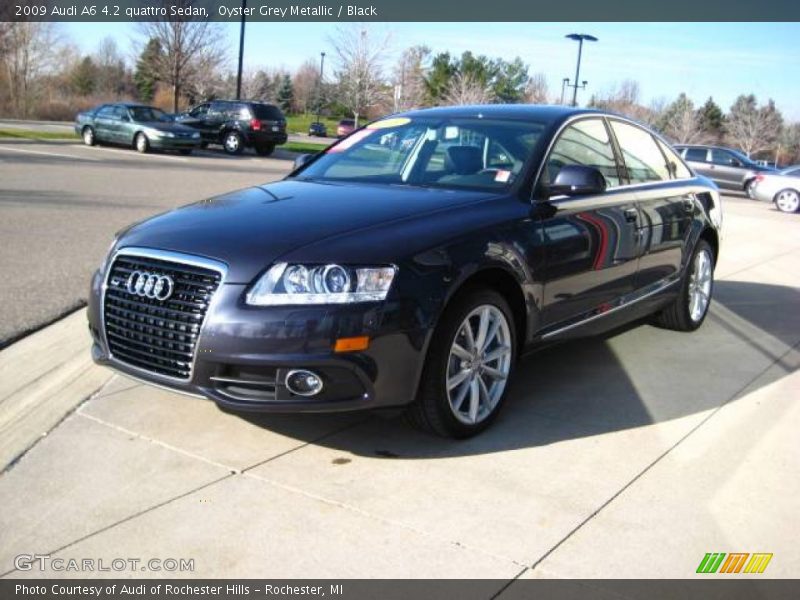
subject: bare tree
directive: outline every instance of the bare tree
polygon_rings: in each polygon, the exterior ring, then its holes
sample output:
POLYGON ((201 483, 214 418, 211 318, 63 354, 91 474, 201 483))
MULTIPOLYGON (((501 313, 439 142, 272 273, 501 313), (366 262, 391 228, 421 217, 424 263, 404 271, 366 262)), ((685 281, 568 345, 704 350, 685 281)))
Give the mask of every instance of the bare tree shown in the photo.
POLYGON ((351 111, 355 119, 355 126, 358 127, 359 118, 381 101, 385 94, 385 84, 383 78, 383 64, 389 43, 389 37, 372 32, 364 26, 355 25, 339 28, 329 40, 334 49, 337 65, 338 93, 339 101, 351 111))
POLYGON ((450 105, 463 105, 486 104, 490 103, 494 101, 494 95, 490 87, 471 74, 467 73, 457 72, 453 77, 446 91, 443 99, 445 104, 450 105))
POLYGON ((314 60, 310 59, 299 66, 292 79, 294 95, 295 111, 304 113, 312 108, 319 81, 319 68, 314 60))
POLYGON ((666 136, 676 143, 689 144, 705 141, 705 135, 702 129, 700 115, 695 109, 693 102, 687 97, 685 93, 681 93, 675 101, 665 108, 662 114, 660 128, 666 136))
POLYGON ((37 79, 49 69, 57 55, 57 30, 53 23, 43 22, 16 22, 5 28, 3 39, 5 50, 4 64, 9 87, 8 94, 12 110, 18 116, 28 116, 37 92, 36 85, 37 79))
POLYGON ((730 143, 739 147, 749 156, 755 153, 771 148, 780 136, 783 124, 783 118, 771 99, 765 106, 758 107, 755 95, 740 95, 732 106, 725 124, 726 136, 730 143))
POLYGON ((545 104, 549 102, 549 90, 546 76, 542 73, 534 73, 529 79, 525 89, 525 102, 533 104, 545 104))
MULTIPOLYGON (((177 112, 181 94, 193 84, 201 84, 200 79, 208 77, 211 71, 217 71, 225 61, 225 51, 223 43, 223 34, 220 24, 202 20, 164 20, 140 23, 139 27, 143 38, 143 45, 153 39, 157 40, 161 49, 160 54, 154 58, 154 67, 159 79, 171 87, 173 99, 173 111, 177 112)), ((172 4, 178 5, 185 9, 193 6, 197 0, 173 0, 172 4)))
POLYGON ((426 96, 425 79, 427 64, 431 51, 428 46, 416 46, 407 48, 403 51, 394 68, 393 79, 394 98, 393 107, 394 112, 420 107, 424 104, 426 96))

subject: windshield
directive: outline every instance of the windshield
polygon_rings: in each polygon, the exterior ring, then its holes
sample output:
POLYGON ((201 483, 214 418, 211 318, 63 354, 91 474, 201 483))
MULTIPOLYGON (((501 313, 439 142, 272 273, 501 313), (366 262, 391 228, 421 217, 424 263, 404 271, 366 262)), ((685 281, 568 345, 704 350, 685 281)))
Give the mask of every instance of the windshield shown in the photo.
POLYGON ((493 120, 479 118, 413 119, 403 117, 387 119, 370 124, 332 147, 298 174, 298 179, 306 179, 452 188, 502 189, 511 185, 520 174, 543 130, 543 124, 530 122, 493 120))
POLYGON ((139 106, 137 107, 132 107, 129 109, 132 115, 134 121, 148 122, 149 121, 169 121, 170 119, 167 114, 159 109, 152 107, 139 106))

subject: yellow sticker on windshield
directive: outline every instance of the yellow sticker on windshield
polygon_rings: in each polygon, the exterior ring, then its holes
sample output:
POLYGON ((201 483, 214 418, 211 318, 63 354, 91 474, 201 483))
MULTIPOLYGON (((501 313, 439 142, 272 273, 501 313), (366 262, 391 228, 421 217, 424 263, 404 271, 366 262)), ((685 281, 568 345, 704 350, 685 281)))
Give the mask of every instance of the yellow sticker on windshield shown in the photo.
POLYGON ((380 129, 397 127, 405 125, 411 122, 411 118, 400 117, 395 118, 391 118, 375 122, 367 126, 367 129, 380 129))

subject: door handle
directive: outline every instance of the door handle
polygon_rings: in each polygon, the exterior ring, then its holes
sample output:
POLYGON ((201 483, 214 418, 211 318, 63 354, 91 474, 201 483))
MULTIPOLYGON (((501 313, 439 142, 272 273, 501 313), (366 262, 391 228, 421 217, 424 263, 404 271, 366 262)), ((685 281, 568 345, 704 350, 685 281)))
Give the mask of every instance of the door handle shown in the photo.
POLYGON ((638 220, 638 210, 635 208, 629 208, 625 209, 623 213, 626 221, 634 223, 638 220))

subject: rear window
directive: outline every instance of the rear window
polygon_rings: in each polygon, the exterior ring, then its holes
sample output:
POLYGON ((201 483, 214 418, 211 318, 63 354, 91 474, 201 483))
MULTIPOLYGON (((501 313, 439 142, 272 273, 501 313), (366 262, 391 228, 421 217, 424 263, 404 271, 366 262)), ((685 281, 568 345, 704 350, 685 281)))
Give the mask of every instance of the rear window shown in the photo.
POLYGON ((284 120, 284 116, 278 107, 270 105, 260 104, 253 104, 251 108, 255 118, 266 120, 284 120))

